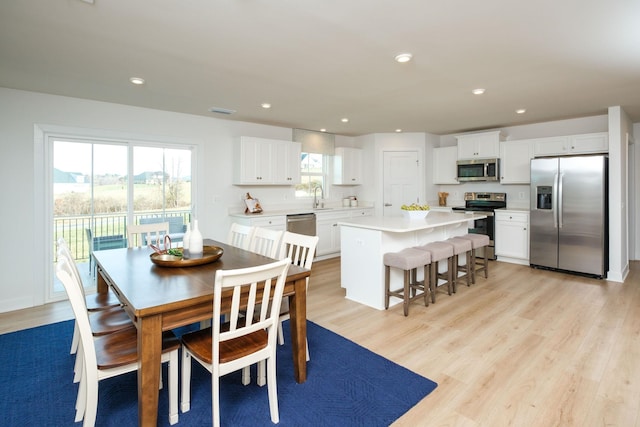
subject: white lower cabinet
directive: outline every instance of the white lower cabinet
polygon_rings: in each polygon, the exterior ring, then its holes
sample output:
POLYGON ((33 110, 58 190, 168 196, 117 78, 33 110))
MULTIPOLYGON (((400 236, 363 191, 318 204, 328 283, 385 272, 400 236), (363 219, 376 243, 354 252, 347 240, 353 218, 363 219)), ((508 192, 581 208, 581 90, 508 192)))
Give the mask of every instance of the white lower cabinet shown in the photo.
POLYGON ((498 260, 508 262, 526 265, 529 265, 529 212, 518 210, 500 210, 495 212, 495 253, 498 260))
POLYGON ((316 251, 316 256, 338 256, 341 248, 340 229, 339 222, 348 220, 351 218, 356 218, 366 216, 371 216, 375 213, 373 208, 360 208, 362 209, 345 210, 329 212, 322 212, 316 213, 316 233, 319 239, 316 251))
POLYGON ((316 233, 319 238, 318 244, 316 250, 316 256, 322 256, 340 252, 340 226, 338 226, 338 222, 350 219, 350 213, 347 211, 340 211, 338 212, 324 212, 316 214, 316 233))

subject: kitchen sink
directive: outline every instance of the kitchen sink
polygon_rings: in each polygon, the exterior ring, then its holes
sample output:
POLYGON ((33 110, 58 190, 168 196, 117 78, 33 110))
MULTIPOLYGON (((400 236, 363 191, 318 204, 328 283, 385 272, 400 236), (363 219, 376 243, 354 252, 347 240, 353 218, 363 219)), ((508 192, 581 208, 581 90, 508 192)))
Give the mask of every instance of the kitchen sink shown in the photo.
POLYGON ((322 207, 320 208, 313 208, 314 211, 327 210, 331 210, 335 208, 329 207, 322 207))

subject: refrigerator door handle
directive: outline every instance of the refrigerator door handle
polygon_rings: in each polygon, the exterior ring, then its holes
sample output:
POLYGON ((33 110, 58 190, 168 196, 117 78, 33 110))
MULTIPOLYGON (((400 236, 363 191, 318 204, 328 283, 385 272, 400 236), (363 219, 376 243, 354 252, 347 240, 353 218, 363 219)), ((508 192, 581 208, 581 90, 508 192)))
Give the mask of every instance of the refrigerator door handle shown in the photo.
POLYGON ((563 211, 562 207, 563 193, 563 179, 564 173, 560 173, 558 177, 558 188, 557 199, 558 221, 558 228, 562 228, 563 226, 563 211))
POLYGON ((554 228, 558 229, 558 217, 557 213, 558 205, 558 175, 557 172, 554 176, 552 194, 553 194, 552 201, 552 207, 551 212, 553 219, 553 224, 554 228))

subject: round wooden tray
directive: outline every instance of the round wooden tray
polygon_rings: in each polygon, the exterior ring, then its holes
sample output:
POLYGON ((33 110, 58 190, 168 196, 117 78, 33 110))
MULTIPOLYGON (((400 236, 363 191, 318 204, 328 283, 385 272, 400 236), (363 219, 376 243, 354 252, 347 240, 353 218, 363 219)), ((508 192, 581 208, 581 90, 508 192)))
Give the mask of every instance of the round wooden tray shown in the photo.
MULTIPOLYGON (((217 260, 223 255, 223 249, 216 246, 203 246, 203 256, 196 258, 182 258, 174 255, 154 253, 150 254, 150 258, 153 263, 159 266, 166 267, 187 267, 207 264, 217 260)), ((175 248, 181 250, 183 248, 175 248)))

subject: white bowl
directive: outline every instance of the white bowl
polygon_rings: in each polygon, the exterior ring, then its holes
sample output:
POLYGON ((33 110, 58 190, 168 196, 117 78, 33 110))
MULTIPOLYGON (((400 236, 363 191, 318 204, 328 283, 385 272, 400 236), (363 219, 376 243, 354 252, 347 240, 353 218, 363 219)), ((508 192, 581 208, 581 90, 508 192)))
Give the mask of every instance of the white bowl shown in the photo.
POLYGON ((407 210, 403 210, 403 215, 405 219, 414 220, 423 219, 427 216, 430 211, 428 210, 415 210, 411 211, 407 210))

